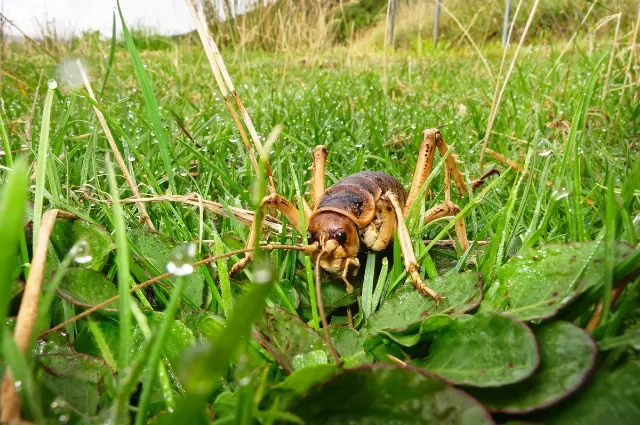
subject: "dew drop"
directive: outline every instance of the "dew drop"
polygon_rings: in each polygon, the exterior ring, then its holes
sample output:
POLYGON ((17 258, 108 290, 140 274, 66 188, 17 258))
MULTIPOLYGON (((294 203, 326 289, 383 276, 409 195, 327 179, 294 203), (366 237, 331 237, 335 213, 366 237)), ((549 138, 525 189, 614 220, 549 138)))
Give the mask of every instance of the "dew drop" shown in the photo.
POLYGON ((567 197, 569 194, 568 190, 565 188, 563 188, 558 191, 554 191, 552 195, 556 201, 558 201, 562 199, 567 197))
POLYGON ((193 271, 192 261, 196 253, 196 245, 192 243, 178 247, 173 250, 169 262, 167 263, 166 270, 170 273, 176 276, 185 276, 191 274, 193 271))
POLYGON ((539 152, 539 156, 543 157, 547 157, 552 154, 552 150, 548 149, 549 150, 543 150, 539 152))
POLYGON ((58 86, 56 80, 54 79, 50 79, 47 83, 47 85, 48 89, 53 90, 55 90, 57 87, 58 86))
POLYGON ((73 246, 71 250, 71 254, 73 257, 74 261, 80 264, 85 264, 92 260, 91 247, 89 243, 86 240, 82 239, 73 246))
POLYGON ((271 282, 274 278, 274 269, 272 263, 265 261, 260 262, 256 262, 253 269, 254 277, 254 282, 258 284, 266 284, 271 282))
POLYGON ((22 389, 22 382, 18 380, 14 382, 14 387, 17 392, 20 392, 22 389))
POLYGON ((129 162, 131 162, 135 161, 135 156, 133 154, 129 154, 127 158, 129 162))

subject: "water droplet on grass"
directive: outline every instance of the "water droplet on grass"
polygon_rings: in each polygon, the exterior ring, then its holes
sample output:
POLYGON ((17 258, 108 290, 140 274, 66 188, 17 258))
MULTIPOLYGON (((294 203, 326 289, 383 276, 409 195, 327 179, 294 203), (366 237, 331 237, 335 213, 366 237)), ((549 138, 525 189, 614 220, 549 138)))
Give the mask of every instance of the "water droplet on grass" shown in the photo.
POLYGON ((57 83, 55 79, 51 79, 47 82, 47 86, 49 88, 47 89, 54 90, 57 88, 57 83))
POLYGON ((185 276, 191 274, 193 271, 192 263, 196 253, 196 245, 192 243, 178 247, 173 251, 169 261, 165 269, 170 273, 176 276, 185 276))
POLYGON ((263 262, 255 262, 253 270, 255 283, 260 284, 266 284, 271 282, 274 278, 274 272, 273 265, 269 262, 265 261, 263 262))
POLYGON ((131 162, 135 161, 135 156, 133 154, 129 154, 127 158, 129 162, 131 162))
POLYGON ((563 188, 558 191, 557 190, 552 193, 552 195, 556 201, 558 201, 562 199, 567 197, 569 194, 568 190, 565 188, 563 188))
POLYGON ((85 264, 92 260, 91 248, 89 243, 85 240, 80 240, 73 246, 71 250, 71 254, 73 257, 74 261, 80 264, 85 264))

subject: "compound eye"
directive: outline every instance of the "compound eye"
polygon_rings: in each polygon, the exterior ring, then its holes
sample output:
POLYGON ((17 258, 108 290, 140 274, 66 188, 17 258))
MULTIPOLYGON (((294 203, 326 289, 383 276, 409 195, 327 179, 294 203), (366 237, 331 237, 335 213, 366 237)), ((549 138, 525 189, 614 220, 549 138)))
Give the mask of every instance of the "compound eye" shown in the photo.
POLYGON ((318 235, 316 232, 312 232, 308 231, 307 234, 307 240, 308 244, 312 244, 318 241, 318 235))
POLYGON ((341 245, 343 245, 346 243, 347 239, 347 233, 342 228, 335 233, 335 238, 337 242, 341 245))

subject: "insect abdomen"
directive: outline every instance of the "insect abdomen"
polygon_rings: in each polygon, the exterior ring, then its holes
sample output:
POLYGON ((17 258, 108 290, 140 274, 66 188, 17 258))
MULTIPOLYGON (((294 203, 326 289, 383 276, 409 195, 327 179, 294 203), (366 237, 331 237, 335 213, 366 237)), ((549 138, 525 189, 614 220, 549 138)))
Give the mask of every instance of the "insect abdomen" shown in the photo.
POLYGON ((396 178, 381 172, 364 171, 346 177, 326 190, 318 205, 318 210, 330 210, 343 213, 353 219, 358 228, 362 228, 372 221, 376 213, 376 203, 381 195, 389 191, 395 194, 399 201, 403 206, 407 197, 407 193, 396 178))

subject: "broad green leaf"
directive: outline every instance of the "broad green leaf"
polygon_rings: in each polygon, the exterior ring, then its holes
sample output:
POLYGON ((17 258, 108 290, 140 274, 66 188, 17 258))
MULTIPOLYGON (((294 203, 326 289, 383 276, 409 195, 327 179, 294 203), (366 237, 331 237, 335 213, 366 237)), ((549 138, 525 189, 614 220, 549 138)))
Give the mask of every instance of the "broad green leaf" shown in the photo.
POLYGON ((288 279, 284 279, 279 282, 280 289, 285 296, 287 301, 283 299, 278 290, 277 287, 274 287, 274 291, 270 294, 270 299, 273 303, 276 306, 287 310, 289 305, 296 309, 300 304, 300 296, 292 284, 288 279))
POLYGON ((304 420, 305 424, 310 425, 320 424, 325 425, 362 424, 373 425, 412 425, 473 425, 494 424, 486 410, 472 398, 435 375, 410 367, 398 367, 377 364, 347 370, 324 382, 311 388, 307 394, 297 399, 293 404, 291 412, 304 420))
POLYGON ((199 337, 207 336, 210 339, 215 339, 223 329, 226 322, 223 317, 217 315, 209 311, 193 311, 186 315, 182 320, 185 325, 191 330, 194 336, 199 337))
POLYGON ((454 323, 454 319, 452 316, 444 314, 436 314, 438 315, 428 316, 420 322, 415 323, 409 326, 405 329, 400 330, 386 329, 379 332, 376 336, 383 336, 390 339, 399 344, 406 347, 411 347, 417 344, 422 340, 427 339, 437 332, 441 331, 453 323, 454 323))
MULTIPOLYGON (((195 343, 195 337, 189 328, 183 323, 177 320, 173 320, 167 337, 164 346, 164 354, 169 361, 174 365, 182 352, 195 343)), ((153 333, 155 327, 156 328, 161 325, 163 317, 163 313, 157 312, 149 312, 144 314, 153 333)), ((132 336, 134 351, 135 347, 139 347, 146 338, 139 326, 135 326, 132 336)))
MULTIPOLYGON (((349 306, 355 303, 358 295, 357 290, 350 294, 346 292, 345 286, 343 282, 329 280, 322 283, 321 289, 322 297, 328 315, 337 308, 349 306)), ((305 277, 300 281, 296 280, 297 284, 295 288, 299 294, 301 311, 300 316, 306 320, 312 320, 311 306, 307 287, 300 284, 300 282, 304 282, 305 277)))
MULTIPOLYGON (((63 278, 57 291, 60 296, 67 301, 75 305, 88 308, 99 304, 117 295, 118 291, 115 285, 100 273, 90 269, 78 268, 69 268, 63 278)), ((112 302, 101 310, 109 312, 117 312, 117 302, 112 302)))
POLYGON ((71 249, 75 243, 81 240, 85 240, 90 245, 92 259, 81 266, 100 271, 105 264, 107 260, 109 253, 114 250, 115 246, 113 239, 107 230, 99 226, 83 220, 57 220, 51 236, 51 240, 60 259, 64 257, 71 249))
MULTIPOLYGON (((563 307, 572 301, 578 294, 595 285, 603 278, 604 245, 592 242, 566 244, 550 244, 524 250, 511 259, 500 268, 498 276, 499 285, 495 294, 490 294, 483 303, 483 308, 504 312, 520 320, 534 320, 552 317, 563 307)), ((629 254, 631 247, 621 243, 616 246, 618 260, 629 254)))
POLYGON ((288 372, 313 364, 333 362, 327 343, 316 331, 311 328, 298 317, 278 308, 268 308, 265 313, 265 317, 256 327, 254 336, 259 343, 272 354, 278 363, 288 372))
POLYGON ((371 363, 373 362, 373 357, 364 350, 363 344, 365 339, 365 335, 363 335, 354 329, 342 326, 330 326, 329 329, 332 341, 341 358, 344 367, 351 367, 371 363))
POLYGON ((480 387, 496 387, 518 382, 530 377, 538 366, 540 360, 534 335, 526 325, 509 317, 495 313, 479 313, 473 316, 464 315, 456 318, 455 323, 436 334, 429 350, 429 355, 423 360, 417 360, 415 364, 441 376, 456 384, 480 387))
POLYGON ((597 371, 587 384, 574 395, 548 411, 547 419, 543 423, 551 425, 599 425, 603 424, 628 425, 636 425, 640 416, 640 363, 636 362, 626 365, 612 372, 606 371, 597 371))
MULTIPOLYGON (((175 365, 175 363, 184 350, 195 344, 195 337, 189 328, 185 324, 175 319, 172 323, 164 348, 164 354, 171 363, 175 365)), ((97 320, 93 322, 98 328, 105 343, 111 353, 118 353, 119 347, 118 328, 118 324, 111 320, 97 320)), ((103 357, 103 355, 93 333, 87 327, 78 335, 75 346, 78 351, 91 355, 103 357)), ((135 354, 146 338, 141 328, 137 325, 133 327, 132 336, 133 346, 132 354, 135 354)), ((162 313, 158 312, 145 312, 148 324, 152 332, 162 321, 162 313)))
POLYGON ((101 405, 104 405, 109 396, 113 396, 115 387, 115 380, 114 373, 103 360, 82 354, 60 355, 42 355, 37 358, 44 369, 42 379, 44 383, 56 397, 57 400, 61 399, 65 401, 74 409, 85 415, 95 415, 101 405))
MULTIPOLYGON (((172 252, 176 246, 180 245, 164 234, 143 229, 130 229, 127 235, 133 245, 132 250, 137 260, 150 263, 150 267, 144 266, 150 276, 156 276, 164 272, 172 252)), ((186 277, 187 281, 183 295, 187 297, 195 305, 200 307, 203 302, 203 297, 204 277, 200 268, 195 268, 191 274, 186 277)))
POLYGON ((594 341, 587 332, 568 322, 557 322, 533 328, 538 341, 540 354, 540 365, 533 376, 519 383, 497 388, 474 389, 471 394, 484 404, 489 410, 510 413, 523 413, 547 407, 558 402, 578 389, 587 378, 595 363, 597 351, 594 341))
POLYGON ((334 364, 319 364, 294 371, 282 381, 273 387, 273 390, 286 391, 292 392, 298 395, 302 395, 313 386, 320 383, 329 377, 336 374, 340 369, 334 364))
POLYGON ((384 329, 403 330, 413 324, 420 323, 428 316, 439 314, 461 314, 478 306, 482 297, 482 279, 480 274, 474 273, 462 273, 444 276, 440 276, 424 281, 428 286, 446 298, 438 304, 430 297, 425 297, 409 285, 405 285, 395 292, 392 297, 382 303, 378 311, 370 316, 362 332, 369 334, 374 334, 384 329))

